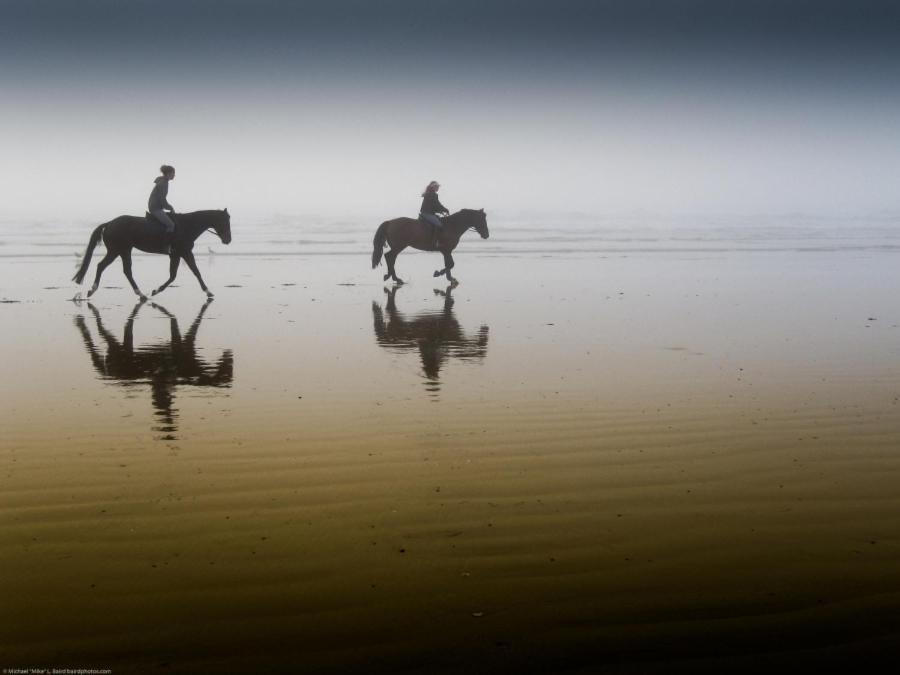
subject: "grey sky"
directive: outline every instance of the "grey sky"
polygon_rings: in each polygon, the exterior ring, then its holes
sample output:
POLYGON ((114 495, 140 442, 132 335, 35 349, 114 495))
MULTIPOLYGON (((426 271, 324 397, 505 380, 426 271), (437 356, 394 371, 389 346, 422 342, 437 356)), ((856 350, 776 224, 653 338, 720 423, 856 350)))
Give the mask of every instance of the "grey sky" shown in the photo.
POLYGON ((674 1, 670 2, 305 2, 36 2, 0 4, 1 141, 8 154, 0 174, 6 196, 0 215, 97 217, 140 212, 160 162, 179 168, 171 200, 181 210, 227 206, 234 211, 264 215, 269 212, 356 214, 377 219, 415 210, 422 186, 433 177, 442 181, 447 205, 495 210, 714 212, 866 212, 900 209, 896 178, 900 171, 898 12, 891 3, 674 1))

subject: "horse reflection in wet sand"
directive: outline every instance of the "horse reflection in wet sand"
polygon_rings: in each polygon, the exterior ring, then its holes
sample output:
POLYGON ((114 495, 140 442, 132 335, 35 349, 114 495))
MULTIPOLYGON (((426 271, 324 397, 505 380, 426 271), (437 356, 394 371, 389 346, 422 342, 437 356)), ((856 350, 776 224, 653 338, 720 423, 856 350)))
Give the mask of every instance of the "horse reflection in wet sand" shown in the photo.
POLYGON ((372 303, 375 336, 378 344, 387 349, 400 352, 419 351, 425 376, 427 380, 426 389, 435 394, 440 391, 439 371, 448 359, 481 360, 486 356, 488 340, 488 326, 482 325, 476 334, 467 336, 453 313, 452 286, 443 291, 435 289, 433 293, 444 297, 442 311, 420 313, 409 319, 397 310, 395 298, 399 286, 385 290, 387 301, 384 311, 376 301, 372 303))
POLYGON ((216 363, 209 363, 198 356, 196 348, 197 333, 211 299, 204 304, 186 334, 182 335, 177 318, 160 305, 142 300, 132 310, 126 321, 121 342, 107 330, 96 307, 88 303, 95 320, 97 330, 105 346, 105 351, 95 343, 84 316, 75 316, 75 323, 81 334, 87 351, 95 369, 103 379, 116 381, 124 386, 150 385, 152 402, 160 425, 153 430, 164 433, 163 440, 176 440, 178 411, 173 406, 176 387, 181 386, 228 388, 233 381, 233 356, 231 350, 225 350, 216 363), (170 319, 170 341, 135 347, 133 337, 135 320, 142 307, 147 303, 170 319))

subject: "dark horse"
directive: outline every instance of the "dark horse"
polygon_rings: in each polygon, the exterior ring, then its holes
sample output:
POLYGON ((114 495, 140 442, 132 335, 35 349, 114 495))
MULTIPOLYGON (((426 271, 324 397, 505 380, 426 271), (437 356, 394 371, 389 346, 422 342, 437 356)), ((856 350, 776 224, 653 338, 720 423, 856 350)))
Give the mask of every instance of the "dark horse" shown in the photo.
POLYGON ((161 424, 156 430, 168 434, 166 438, 172 439, 176 429, 177 411, 174 407, 175 389, 180 386, 230 388, 233 378, 233 356, 231 350, 225 350, 216 362, 209 362, 200 357, 196 345, 197 334, 204 315, 212 300, 208 299, 185 334, 181 333, 176 317, 160 305, 148 303, 170 319, 170 340, 139 346, 134 345, 134 325, 139 311, 147 302, 143 299, 133 308, 125 323, 121 342, 105 327, 98 310, 88 302, 102 343, 99 347, 95 342, 84 316, 75 316, 75 323, 83 339, 85 348, 97 373, 103 378, 129 387, 149 384, 153 406, 161 424))
MULTIPOLYGON (((101 237, 107 249, 107 255, 98 263, 94 282, 86 297, 91 297, 97 289, 103 270, 121 255, 124 273, 134 290, 143 300, 147 298, 139 289, 132 275, 132 248, 150 253, 167 254, 167 246, 162 225, 149 222, 143 217, 123 215, 97 227, 92 233, 81 265, 73 280, 78 283, 82 283, 88 270, 93 252, 101 237)), ((176 215, 177 225, 174 251, 170 256, 170 275, 168 280, 153 291, 152 296, 160 293, 174 281, 181 259, 185 261, 198 280, 202 289, 209 298, 213 296, 205 284, 197 267, 192 250, 196 239, 207 229, 212 228, 225 245, 231 243, 230 214, 226 209, 200 211, 176 215)))
POLYGON ((372 303, 375 336, 378 344, 389 350, 418 352, 427 382, 427 389, 434 394, 440 390, 439 371, 448 359, 468 361, 481 360, 486 356, 489 330, 487 325, 482 325, 476 333, 470 334, 465 331, 458 321, 453 310, 452 285, 444 291, 434 289, 435 295, 443 296, 444 301, 441 310, 421 313, 411 317, 404 316, 396 307, 395 296, 399 285, 385 290, 387 301, 384 311, 376 301, 372 303))
POLYGON ((461 237, 468 229, 473 228, 485 239, 489 238, 489 233, 484 210, 463 209, 442 219, 443 227, 439 229, 437 249, 434 245, 433 226, 418 219, 403 217, 387 221, 381 224, 376 232, 373 243, 372 265, 374 270, 380 263, 385 243, 391 248, 383 255, 388 267, 388 273, 384 275, 384 282, 390 278, 397 283, 405 283, 395 274, 395 260, 399 253, 408 246, 425 251, 439 250, 443 255, 445 268, 434 272, 434 278, 446 274, 447 279, 454 285, 459 282, 450 275, 454 262, 451 254, 458 244, 461 237))

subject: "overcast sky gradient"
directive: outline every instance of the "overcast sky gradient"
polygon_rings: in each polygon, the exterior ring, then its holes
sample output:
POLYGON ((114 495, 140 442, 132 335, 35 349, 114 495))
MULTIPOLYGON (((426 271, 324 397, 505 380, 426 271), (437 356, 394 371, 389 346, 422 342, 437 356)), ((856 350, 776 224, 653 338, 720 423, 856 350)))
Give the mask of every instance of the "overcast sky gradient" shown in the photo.
POLYGON ((4 198, 0 216, 97 218, 142 211, 159 163, 172 163, 179 172, 170 199, 180 211, 228 206, 233 212, 261 215, 283 213, 366 216, 375 221, 416 210, 422 186, 433 178, 443 182, 442 198, 451 208, 472 207, 510 214, 530 210, 588 212, 864 214, 900 210, 900 3, 691 0, 628 1, 346 0, 304 2, 236 1, 0 1, 0 138, 5 156, 0 171, 4 198))

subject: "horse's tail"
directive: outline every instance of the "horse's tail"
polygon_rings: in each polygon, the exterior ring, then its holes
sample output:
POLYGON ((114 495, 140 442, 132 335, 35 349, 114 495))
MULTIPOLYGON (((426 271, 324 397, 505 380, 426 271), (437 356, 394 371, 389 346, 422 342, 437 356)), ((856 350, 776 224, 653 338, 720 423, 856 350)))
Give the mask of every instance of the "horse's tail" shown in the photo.
POLYGON ((90 238, 80 267, 73 278, 76 283, 81 284, 89 268, 93 252, 100 239, 104 229, 109 223, 104 223, 95 228, 90 238))
POLYGON ((388 222, 387 220, 380 225, 375 234, 373 242, 372 265, 373 269, 377 268, 381 261, 383 253, 383 249, 386 243, 388 222))

